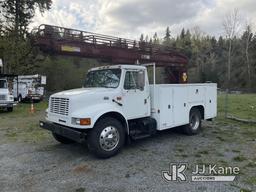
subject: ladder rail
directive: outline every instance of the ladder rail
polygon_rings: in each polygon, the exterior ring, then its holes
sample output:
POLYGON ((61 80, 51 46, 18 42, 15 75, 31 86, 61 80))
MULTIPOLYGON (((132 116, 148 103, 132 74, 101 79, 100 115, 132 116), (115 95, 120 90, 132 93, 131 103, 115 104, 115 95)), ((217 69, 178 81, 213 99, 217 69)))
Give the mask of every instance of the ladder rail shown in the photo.
POLYGON ((168 47, 148 42, 141 42, 134 40, 106 35, 91 32, 68 28, 50 25, 43 24, 38 27, 38 28, 34 30, 35 35, 41 37, 46 37, 52 39, 59 40, 64 40, 78 42, 91 44, 96 45, 104 45, 110 47, 117 47, 122 48, 133 49, 137 51, 143 51, 147 53, 154 54, 171 54, 176 55, 185 59, 187 59, 187 57, 180 53, 179 50, 180 49, 168 47))

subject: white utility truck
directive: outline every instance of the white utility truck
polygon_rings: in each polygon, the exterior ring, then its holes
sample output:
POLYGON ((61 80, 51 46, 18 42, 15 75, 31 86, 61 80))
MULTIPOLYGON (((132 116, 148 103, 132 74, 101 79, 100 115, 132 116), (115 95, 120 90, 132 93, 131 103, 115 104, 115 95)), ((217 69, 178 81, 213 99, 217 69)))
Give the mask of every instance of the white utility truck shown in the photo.
POLYGON ((155 64, 147 64, 145 65, 120 65, 92 68, 88 73, 83 88, 70 90, 57 93, 50 96, 48 109, 46 111, 46 121, 40 121, 40 126, 45 129, 52 131, 53 137, 58 141, 64 144, 87 141, 88 147, 96 156, 106 158, 116 154, 121 150, 126 140, 143 138, 154 134, 158 131, 164 130, 180 126, 186 134, 190 135, 197 134, 201 128, 201 120, 210 120, 216 116, 217 110, 217 87, 215 83, 195 84, 155 84, 155 64), (149 85, 148 75, 146 66, 153 66, 153 83, 149 85))
POLYGON ((32 101, 30 100, 36 101, 40 101, 43 99, 44 93, 44 85, 46 85, 46 76, 42 76, 37 74, 35 75, 30 75, 18 76, 18 86, 17 83, 17 77, 14 82, 14 86, 13 90, 15 99, 19 102, 24 101, 32 101))
POLYGON ((4 78, 0 78, 0 108, 5 109, 10 112, 13 111, 14 99, 13 95, 11 93, 9 90, 8 83, 7 79, 4 78))

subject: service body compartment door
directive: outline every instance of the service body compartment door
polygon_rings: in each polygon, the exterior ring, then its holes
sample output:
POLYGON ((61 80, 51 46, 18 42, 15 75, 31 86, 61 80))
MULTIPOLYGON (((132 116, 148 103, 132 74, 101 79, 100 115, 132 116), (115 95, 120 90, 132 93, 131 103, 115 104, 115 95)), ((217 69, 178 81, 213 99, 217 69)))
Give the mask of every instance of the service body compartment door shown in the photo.
POLYGON ((206 86, 206 95, 205 104, 206 102, 205 107, 206 105, 205 110, 205 119, 208 119, 216 117, 217 113, 217 89, 216 85, 212 86, 206 86))
POLYGON ((189 86, 186 88, 190 90, 189 91, 188 96, 189 94, 188 101, 191 103, 204 103, 205 95, 205 86, 197 86, 191 85, 193 86, 189 86))
POLYGON ((172 93, 172 88, 168 87, 164 87, 160 88, 159 96, 160 100, 159 101, 160 107, 160 111, 157 112, 160 112, 160 128, 161 130, 169 128, 173 126, 173 109, 172 102, 173 104, 172 93))
POLYGON ((173 110, 174 118, 173 116, 174 122, 174 126, 178 126, 187 124, 189 123, 189 119, 188 102, 188 87, 187 87, 178 86, 173 88, 173 106, 174 106, 173 110))

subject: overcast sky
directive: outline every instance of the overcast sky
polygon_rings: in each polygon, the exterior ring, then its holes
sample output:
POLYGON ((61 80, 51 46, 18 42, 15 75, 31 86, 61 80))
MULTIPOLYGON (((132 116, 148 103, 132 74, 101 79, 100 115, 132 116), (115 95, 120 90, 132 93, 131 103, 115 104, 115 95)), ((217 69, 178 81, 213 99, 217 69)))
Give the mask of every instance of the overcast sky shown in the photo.
POLYGON ((95 32, 129 38, 138 39, 141 33, 152 35, 156 32, 161 36, 162 36, 167 26, 169 25, 173 36, 180 32, 183 27, 187 29, 192 29, 197 26, 205 33, 217 36, 224 34, 222 23, 226 15, 235 9, 239 10, 242 25, 246 22, 256 24, 256 0, 72 0, 53 0, 52 8, 50 11, 43 14, 37 13, 33 23, 30 27, 37 26, 43 23, 79 29, 87 31, 95 32))

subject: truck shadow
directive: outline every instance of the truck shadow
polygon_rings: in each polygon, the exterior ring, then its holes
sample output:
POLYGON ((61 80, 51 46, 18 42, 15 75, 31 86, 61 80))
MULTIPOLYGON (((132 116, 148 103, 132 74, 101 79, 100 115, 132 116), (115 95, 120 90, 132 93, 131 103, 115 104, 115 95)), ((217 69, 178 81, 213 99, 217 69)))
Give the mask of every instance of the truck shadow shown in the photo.
MULTIPOLYGON (((121 153, 117 155, 119 158, 123 158, 127 155, 129 155, 129 151, 133 152, 137 152, 139 147, 145 147, 150 149, 150 147, 154 146, 156 143, 159 144, 161 143, 164 144, 174 143, 181 140, 183 137, 187 137, 182 132, 180 127, 176 128, 157 132, 156 134, 150 137, 142 139, 137 140, 133 140, 129 143, 126 143, 122 151, 125 153, 121 153)), ((99 159, 91 154, 86 144, 87 143, 79 143, 69 144, 67 145, 58 143, 54 141, 55 142, 51 144, 38 149, 38 151, 54 153, 55 156, 59 156, 59 158, 64 158, 65 160, 68 156, 71 159, 83 158, 83 161, 95 159, 99 159)), ((111 159, 115 157, 110 158, 111 159)))
POLYGON ((182 131, 182 127, 177 127, 175 128, 169 129, 161 131, 159 131, 155 134, 149 137, 142 139, 136 140, 132 140, 130 144, 126 144, 126 147, 129 148, 136 147, 137 145, 146 144, 154 144, 154 142, 163 142, 171 140, 169 139, 176 140, 177 138, 181 138, 186 136, 182 131))

